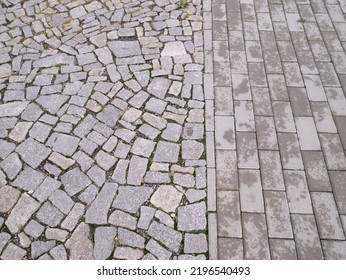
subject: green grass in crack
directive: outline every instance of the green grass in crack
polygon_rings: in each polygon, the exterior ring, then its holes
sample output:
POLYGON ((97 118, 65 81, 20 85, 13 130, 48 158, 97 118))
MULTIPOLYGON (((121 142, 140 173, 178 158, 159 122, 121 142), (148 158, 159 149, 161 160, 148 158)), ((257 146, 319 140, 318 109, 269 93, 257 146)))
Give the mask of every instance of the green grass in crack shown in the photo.
POLYGON ((177 4, 177 8, 180 9, 186 9, 189 5, 188 1, 186 0, 180 0, 177 4))

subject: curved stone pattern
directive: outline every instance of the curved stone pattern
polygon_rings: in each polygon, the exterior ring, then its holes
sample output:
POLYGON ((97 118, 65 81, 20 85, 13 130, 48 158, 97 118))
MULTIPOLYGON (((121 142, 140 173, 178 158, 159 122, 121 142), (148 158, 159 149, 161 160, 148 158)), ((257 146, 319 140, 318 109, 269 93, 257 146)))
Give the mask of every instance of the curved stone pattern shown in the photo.
POLYGON ((43 0, 3 0, 0 4, 0 259, 204 259, 207 253, 206 190, 206 162, 204 150, 204 107, 203 76, 204 62, 202 8, 202 0, 188 1, 188 6, 182 8, 176 0, 110 0, 47 1, 43 0))

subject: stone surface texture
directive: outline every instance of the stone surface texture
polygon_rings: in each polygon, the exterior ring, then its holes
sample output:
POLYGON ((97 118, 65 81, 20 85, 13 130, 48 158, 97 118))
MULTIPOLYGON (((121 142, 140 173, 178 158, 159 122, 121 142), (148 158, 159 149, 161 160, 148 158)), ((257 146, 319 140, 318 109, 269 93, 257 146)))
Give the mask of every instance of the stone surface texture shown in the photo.
POLYGON ((204 142, 204 98, 203 77, 204 66, 203 1, 188 1, 187 7, 181 7, 177 0, 140 1, 118 0, 39 1, 5 0, 0 2, 0 259, 177 259, 188 254, 206 258, 207 251, 206 194, 206 158, 204 142), (198 218, 192 217, 193 213, 184 212, 182 224, 195 219, 195 224, 178 230, 178 212, 185 207, 203 202, 204 207, 198 209, 198 218), (202 232, 197 235, 186 235, 193 230, 202 232), (189 243, 184 250, 184 239, 189 243), (202 242, 197 248, 193 242, 202 242))

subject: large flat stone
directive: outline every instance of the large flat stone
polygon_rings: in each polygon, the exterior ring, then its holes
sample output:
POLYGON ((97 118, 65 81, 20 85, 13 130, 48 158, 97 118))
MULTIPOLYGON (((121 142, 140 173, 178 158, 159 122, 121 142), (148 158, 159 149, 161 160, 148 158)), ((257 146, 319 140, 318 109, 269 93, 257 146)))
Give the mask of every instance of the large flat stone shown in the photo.
POLYGON ((188 231, 205 230, 206 228, 207 223, 206 218, 206 206, 205 202, 201 202, 199 203, 193 204, 179 207, 178 210, 178 229, 182 231, 188 231))
POLYGON ((67 193, 72 196, 78 193, 83 190, 89 185, 91 184, 91 180, 82 172, 80 170, 77 166, 60 177, 67 193))
POLYGON ((176 231, 173 229, 164 225, 154 221, 151 225, 148 231, 148 235, 152 237, 158 241, 162 243, 170 249, 176 252, 178 251, 182 240, 182 235, 180 232, 176 231))
POLYGON ((26 163, 35 169, 36 168, 48 157, 51 152, 51 150, 44 145, 31 138, 26 139, 22 144, 17 147, 16 151, 26 163))
POLYGON ((120 186, 118 192, 118 194, 115 199, 113 205, 114 208, 120 209, 127 212, 135 214, 144 203, 144 202, 148 200, 153 191, 154 190, 148 187, 138 187, 124 186, 120 186))
POLYGON ((113 41, 108 43, 109 49, 113 52, 115 56, 120 58, 133 56, 140 55, 142 54, 139 42, 137 41, 124 41, 116 40, 118 41, 113 41))
POLYGON ((106 183, 96 198, 88 209, 85 216, 86 218, 86 222, 90 224, 107 224, 108 218, 108 214, 110 207, 112 203, 117 190, 117 184, 111 183, 106 183))
POLYGON ((34 199, 30 196, 28 194, 24 193, 21 197, 16 205, 11 212, 5 223, 9 230, 12 234, 19 232, 26 223, 31 217, 35 211, 39 208, 40 204, 34 199))
POLYGON ((114 240, 116 236, 117 232, 117 229, 113 227, 99 227, 95 229, 94 241, 95 241, 93 254, 95 259, 100 260, 104 260, 109 258, 114 248, 115 244, 114 240))
POLYGON ((28 106, 29 102, 27 101, 15 101, 15 102, 0 104, 0 117, 8 117, 17 116, 21 114, 25 109, 28 106))
POLYGON ((12 186, 4 186, 0 188, 0 213, 5 213, 12 209, 12 208, 18 200, 18 199, 20 195, 20 191, 16 190, 17 189, 10 187, 12 186))
POLYGON ((83 222, 79 224, 79 225, 75 230, 70 238, 71 239, 68 239, 66 243, 66 248, 71 251, 70 252, 70 259, 73 260, 90 260, 94 259, 93 254, 93 244, 91 240, 89 238, 90 233, 90 229, 89 225, 88 225, 83 222))

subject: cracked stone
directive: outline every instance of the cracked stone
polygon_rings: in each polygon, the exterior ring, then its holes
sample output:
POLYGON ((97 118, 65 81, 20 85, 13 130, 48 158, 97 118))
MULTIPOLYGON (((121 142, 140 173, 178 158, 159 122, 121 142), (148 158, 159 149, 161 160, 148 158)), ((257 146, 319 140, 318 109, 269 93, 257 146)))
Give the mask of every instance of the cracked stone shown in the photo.
POLYGON ((146 246, 146 250, 147 250, 159 259, 162 260, 169 260, 172 254, 171 252, 162 246, 156 241, 154 239, 150 239, 146 246))
POLYGON ((42 96, 38 97, 36 101, 39 104, 51 114, 56 114, 64 103, 66 103, 69 98, 69 97, 64 95, 58 94, 50 94, 52 95, 42 96))
POLYGON ((99 167, 95 165, 87 172, 88 177, 98 186, 101 187, 106 180, 106 174, 104 170, 99 167))
POLYGON ((76 203, 68 215, 64 220, 61 225, 61 228, 66 229, 70 231, 72 231, 77 224, 84 213, 84 209, 85 209, 84 205, 80 203, 76 203))

